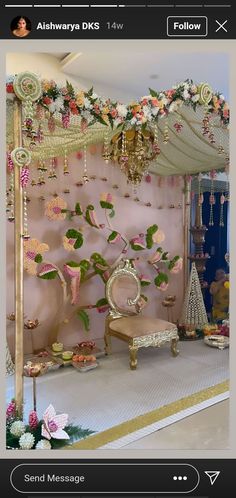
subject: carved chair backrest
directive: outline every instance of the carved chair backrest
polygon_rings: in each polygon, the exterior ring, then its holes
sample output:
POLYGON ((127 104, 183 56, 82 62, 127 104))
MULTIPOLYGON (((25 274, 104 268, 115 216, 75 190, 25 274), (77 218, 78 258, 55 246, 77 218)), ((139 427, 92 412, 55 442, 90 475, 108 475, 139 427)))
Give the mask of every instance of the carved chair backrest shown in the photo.
POLYGON ((129 316, 137 314, 139 312, 137 305, 140 299, 141 289, 140 279, 135 268, 133 268, 129 260, 122 260, 112 273, 106 284, 106 297, 111 309, 110 314, 115 317, 129 316))

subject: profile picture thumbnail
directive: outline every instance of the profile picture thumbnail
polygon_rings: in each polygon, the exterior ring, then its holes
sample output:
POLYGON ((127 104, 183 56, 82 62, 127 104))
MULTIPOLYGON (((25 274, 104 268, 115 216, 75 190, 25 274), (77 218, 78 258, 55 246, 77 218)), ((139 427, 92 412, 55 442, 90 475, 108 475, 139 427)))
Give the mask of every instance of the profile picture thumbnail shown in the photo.
POLYGON ((12 33, 15 37, 22 38, 28 36, 31 31, 31 22, 28 17, 24 16, 17 16, 12 20, 10 28, 12 33))

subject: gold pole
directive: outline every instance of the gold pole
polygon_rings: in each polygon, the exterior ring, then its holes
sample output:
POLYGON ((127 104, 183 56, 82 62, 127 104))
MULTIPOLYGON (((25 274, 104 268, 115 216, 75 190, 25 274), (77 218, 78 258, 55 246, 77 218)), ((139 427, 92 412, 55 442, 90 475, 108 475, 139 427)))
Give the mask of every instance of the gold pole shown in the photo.
POLYGON ((189 275, 189 262, 188 257, 190 241, 190 234, 191 210, 191 179, 189 182, 185 176, 185 184, 184 207, 184 296, 187 287, 189 275))
MULTIPOLYGON (((24 358, 23 343, 24 321, 23 288, 23 241, 22 237, 23 229, 23 195, 22 188, 20 184, 20 168, 15 165, 14 172, 15 206, 15 271, 15 351, 15 398, 17 407, 20 415, 23 413, 23 389, 24 385, 23 372, 23 364, 24 358)), ((21 121, 21 103, 17 98, 14 102, 14 148, 22 146, 21 121)))

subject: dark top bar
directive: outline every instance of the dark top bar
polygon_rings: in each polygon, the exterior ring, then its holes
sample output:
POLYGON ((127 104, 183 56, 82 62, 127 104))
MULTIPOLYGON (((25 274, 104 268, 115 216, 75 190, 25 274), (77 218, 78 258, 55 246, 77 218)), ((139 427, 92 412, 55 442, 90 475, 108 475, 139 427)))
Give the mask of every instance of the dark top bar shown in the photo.
MULTIPOLYGON (((206 38, 211 39, 232 39, 236 37, 236 28, 231 7, 211 7, 205 3, 203 7, 181 7, 183 0, 178 4, 169 4, 175 7, 159 6, 157 0, 134 7, 131 1, 127 4, 116 4, 112 1, 110 5, 117 5, 117 7, 109 7, 102 3, 94 3, 78 2, 76 8, 71 5, 77 0, 69 0, 71 7, 66 7, 64 2, 55 3, 55 0, 51 3, 45 4, 28 0, 22 0, 21 4, 18 0, 19 7, 9 7, 17 4, 14 2, 1 4, 0 13, 0 39, 18 39, 20 43, 25 43, 25 40, 36 39, 150 39, 183 39, 187 38, 192 39, 206 38), (28 36, 20 39, 13 35, 10 28, 12 20, 17 16, 27 16, 31 22, 31 30, 28 36), (84 8, 83 5, 91 5, 84 8), (48 5, 59 5, 53 7, 48 5)), ((203 5, 199 4, 195 1, 195 5, 203 5)))

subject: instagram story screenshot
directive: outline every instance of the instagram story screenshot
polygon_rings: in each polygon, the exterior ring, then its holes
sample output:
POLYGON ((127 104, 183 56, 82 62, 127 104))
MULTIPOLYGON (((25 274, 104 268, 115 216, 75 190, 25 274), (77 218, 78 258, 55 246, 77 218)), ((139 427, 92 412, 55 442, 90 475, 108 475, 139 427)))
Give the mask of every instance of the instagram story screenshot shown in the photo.
POLYGON ((1 277, 0 446, 1 481, 7 497, 123 497, 218 498, 233 496, 236 467, 236 366, 235 253, 236 144, 234 137, 236 130, 236 41, 234 2, 205 0, 101 2, 51 0, 0 2, 1 181, 0 186, 1 223, 0 266, 1 277))

